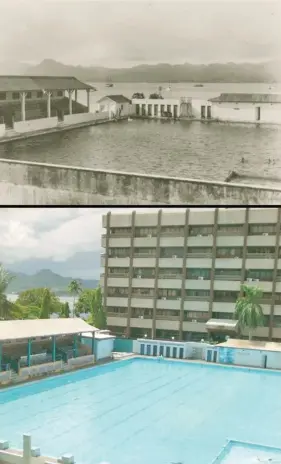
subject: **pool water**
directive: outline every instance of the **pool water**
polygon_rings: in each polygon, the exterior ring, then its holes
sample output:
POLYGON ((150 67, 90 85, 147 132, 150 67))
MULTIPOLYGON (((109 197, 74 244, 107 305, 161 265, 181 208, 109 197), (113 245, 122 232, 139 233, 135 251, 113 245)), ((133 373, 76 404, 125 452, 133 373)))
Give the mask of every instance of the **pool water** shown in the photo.
POLYGON ((113 363, 4 390, 0 394, 0 439, 8 440, 12 446, 22 447, 22 433, 31 433, 33 446, 40 446, 42 455, 59 456, 65 453, 73 453, 77 464, 98 464, 102 462, 113 464, 211 464, 229 439, 279 447, 281 440, 281 375, 277 373, 173 361, 137 358, 113 363))

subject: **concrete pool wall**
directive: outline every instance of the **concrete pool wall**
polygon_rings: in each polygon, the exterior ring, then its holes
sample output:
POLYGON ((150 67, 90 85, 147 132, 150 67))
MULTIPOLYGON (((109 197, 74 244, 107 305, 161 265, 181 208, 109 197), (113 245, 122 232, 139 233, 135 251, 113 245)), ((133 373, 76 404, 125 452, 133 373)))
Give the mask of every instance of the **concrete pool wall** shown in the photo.
POLYGON ((189 179, 102 170, 80 167, 68 166, 4 159, 0 159, 0 196, 2 205, 53 205, 57 204, 70 205, 74 204, 97 205, 115 204, 122 205, 130 204, 143 205, 149 204, 156 205, 164 204, 185 205, 211 204, 216 205, 226 204, 231 205, 281 205, 281 189, 267 187, 189 179))

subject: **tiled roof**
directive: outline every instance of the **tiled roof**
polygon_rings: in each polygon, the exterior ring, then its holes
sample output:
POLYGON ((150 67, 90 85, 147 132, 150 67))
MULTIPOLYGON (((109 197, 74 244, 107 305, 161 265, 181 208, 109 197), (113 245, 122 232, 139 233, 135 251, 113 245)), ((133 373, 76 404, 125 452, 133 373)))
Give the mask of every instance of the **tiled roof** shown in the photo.
POLYGON ((0 75, 0 91, 16 91, 49 90, 69 90, 67 89, 81 90, 88 89, 92 90, 96 90, 95 88, 78 80, 78 79, 74 77, 48 76, 6 76, 0 75))
POLYGON ((108 98, 116 102, 117 103, 131 103, 131 100, 126 97, 122 95, 109 95, 102 97, 98 102, 98 103, 102 101, 106 98, 108 98))
POLYGON ((220 96, 209 99, 209 101, 213 102, 224 103, 222 102, 231 103, 281 103, 281 94, 260 94, 256 93, 252 94, 244 93, 222 93, 220 96))
MULTIPOLYGON (((8 113, 12 114, 16 112, 21 112, 21 101, 12 101, 10 102, 0 102, 0 117, 8 113)), ((26 111, 27 113, 33 109, 40 109, 42 113, 47 115, 47 100, 26 100, 26 111)), ((69 108, 69 99, 66 97, 62 98, 56 99, 51 98, 51 109, 53 114, 53 110, 63 110, 65 114, 68 114, 69 108)), ((87 107, 78 102, 72 100, 72 114, 84 113, 88 111, 87 107)))

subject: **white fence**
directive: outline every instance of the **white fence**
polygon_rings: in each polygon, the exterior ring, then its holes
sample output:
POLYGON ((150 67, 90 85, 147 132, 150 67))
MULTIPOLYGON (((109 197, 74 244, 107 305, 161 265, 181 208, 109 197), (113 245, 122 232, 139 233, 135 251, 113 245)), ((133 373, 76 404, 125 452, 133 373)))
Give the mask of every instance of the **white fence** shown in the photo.
POLYGON ((1 372, 0 373, 0 384, 3 383, 5 384, 6 383, 10 381, 11 377, 11 371, 9 370, 1 372))
POLYGON ((63 369, 63 362, 61 361, 58 361, 50 363, 37 365, 23 368, 20 369, 19 376, 20 378, 27 377, 34 377, 43 375, 60 371, 63 369))
POLYGON ((54 117, 50 118, 42 118, 34 120, 15 122, 14 125, 14 130, 19 133, 32 132, 32 131, 48 129, 56 127, 58 123, 58 121, 57 117, 54 117))
POLYGON ((93 364, 95 361, 95 356, 93 355, 89 355, 87 356, 83 356, 75 358, 71 358, 68 360, 68 364, 70 367, 85 366, 83 365, 93 364))

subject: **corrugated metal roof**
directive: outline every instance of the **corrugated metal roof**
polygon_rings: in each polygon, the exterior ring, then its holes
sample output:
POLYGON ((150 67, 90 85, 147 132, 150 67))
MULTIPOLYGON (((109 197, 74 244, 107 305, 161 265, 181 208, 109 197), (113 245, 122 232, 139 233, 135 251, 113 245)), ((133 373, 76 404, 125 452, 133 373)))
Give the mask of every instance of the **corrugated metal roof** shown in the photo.
POLYGON ((206 328, 209 329, 217 329, 236 330, 238 327, 238 320, 217 319, 216 319, 212 318, 206 324, 206 328))
POLYGON ((88 332, 94 332, 99 330, 79 318, 71 318, 69 319, 65 318, 57 319, 47 319, 25 320, 0 321, 0 341, 4 341, 40 337, 60 335, 67 335, 88 332))
POLYGON ((281 94, 262 94, 256 93, 252 94, 246 93, 222 93, 220 96, 209 99, 209 101, 214 102, 218 102, 224 103, 222 102, 231 103, 269 103, 267 104, 276 103, 281 103, 281 94))
POLYGON ((82 82, 75 77, 47 76, 6 76, 0 75, 0 90, 5 92, 10 91, 21 91, 44 90, 66 90, 70 89, 79 90, 86 90, 84 89, 96 90, 94 87, 82 82))
POLYGON ((122 95, 108 95, 103 97, 97 102, 99 103, 103 101, 105 99, 110 99, 116 102, 117 103, 131 103, 131 100, 126 97, 122 95))
POLYGON ((225 342, 217 345, 217 346, 229 348, 246 349, 250 349, 270 351, 276 351, 281 352, 281 344, 279 343, 263 341, 257 341, 253 340, 251 341, 247 340, 233 339, 229 339, 225 342))

